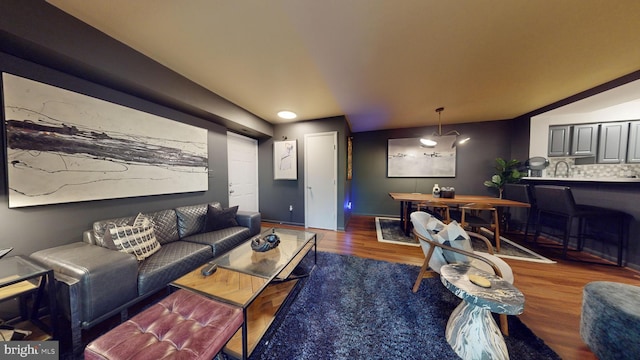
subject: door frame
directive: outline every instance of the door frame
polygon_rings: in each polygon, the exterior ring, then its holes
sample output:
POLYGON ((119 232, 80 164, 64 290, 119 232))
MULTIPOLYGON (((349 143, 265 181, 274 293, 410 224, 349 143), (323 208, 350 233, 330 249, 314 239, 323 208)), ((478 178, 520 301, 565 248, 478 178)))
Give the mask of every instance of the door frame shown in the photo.
POLYGON ((306 146, 309 144, 308 139, 312 137, 332 135, 334 144, 333 161, 333 189, 331 197, 334 201, 334 211, 335 217, 331 230, 337 231, 338 201, 338 131, 331 131, 329 132, 325 132, 306 134, 304 136, 304 140, 305 144, 304 149, 304 189, 305 211, 305 228, 309 227, 309 209, 310 205, 308 188, 309 184, 308 167, 312 160, 310 155, 308 152, 309 146, 306 146))
MULTIPOLYGON (((233 137, 240 140, 253 143, 255 152, 255 172, 256 176, 255 181, 255 206, 258 212, 259 210, 259 168, 258 145, 258 141, 255 139, 246 136, 231 132, 227 131, 227 151, 228 153, 228 144, 229 138, 233 137)), ((227 193, 229 204, 231 207, 231 196, 229 193, 229 182, 231 181, 231 177, 229 173, 230 162, 229 159, 230 155, 231 154, 227 153, 227 193)))

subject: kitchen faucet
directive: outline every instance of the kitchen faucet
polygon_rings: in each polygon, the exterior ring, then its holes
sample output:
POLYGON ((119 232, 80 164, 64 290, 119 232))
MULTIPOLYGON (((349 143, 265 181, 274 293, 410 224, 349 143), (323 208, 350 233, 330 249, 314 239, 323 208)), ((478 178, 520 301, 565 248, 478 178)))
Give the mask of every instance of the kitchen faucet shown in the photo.
POLYGON ((554 177, 557 177, 557 173, 558 167, 561 163, 564 163, 566 167, 566 170, 565 177, 569 178, 569 166, 567 162, 563 160, 559 160, 555 165, 554 172, 554 177))

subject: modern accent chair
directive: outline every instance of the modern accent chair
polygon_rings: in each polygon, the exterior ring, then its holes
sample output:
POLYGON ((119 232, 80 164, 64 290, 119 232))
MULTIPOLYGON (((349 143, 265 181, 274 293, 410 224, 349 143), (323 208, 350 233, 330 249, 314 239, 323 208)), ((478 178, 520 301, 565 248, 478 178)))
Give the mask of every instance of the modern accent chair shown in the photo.
MULTIPOLYGON (((448 224, 445 224, 427 212, 417 211, 411 214, 410 218, 413 225, 413 233, 419 241, 425 255, 425 259, 412 290, 413 292, 417 292, 423 279, 433 277, 440 273, 440 268, 446 264, 455 263, 465 263, 501 277, 506 281, 512 284, 515 279, 511 268, 506 262, 493 254, 493 247, 487 238, 479 234, 465 231, 455 220, 448 224), (471 242, 471 237, 477 238, 485 243, 488 252, 474 251, 471 242)), ((503 334, 508 335, 507 315, 501 314, 500 319, 500 326, 503 334)))

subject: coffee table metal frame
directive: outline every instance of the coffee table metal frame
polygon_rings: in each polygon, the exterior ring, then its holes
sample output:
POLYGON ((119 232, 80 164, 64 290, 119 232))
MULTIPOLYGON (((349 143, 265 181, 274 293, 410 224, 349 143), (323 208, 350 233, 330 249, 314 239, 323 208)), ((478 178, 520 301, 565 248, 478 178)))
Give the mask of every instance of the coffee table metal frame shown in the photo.
MULTIPOLYGON (((202 276, 200 267, 171 283, 172 286, 181 288, 196 292, 213 299, 243 308, 244 322, 241 329, 242 333, 242 359, 246 359, 249 355, 248 342, 248 325, 247 310, 269 285, 298 279, 309 274, 292 275, 293 271, 313 247, 314 253, 313 268, 317 261, 317 235, 312 232, 276 228, 275 232, 280 238, 280 243, 278 247, 263 253, 253 251, 250 246, 251 240, 257 237, 263 237, 273 231, 269 229, 210 262, 218 264, 218 270, 208 277, 202 276)), ((251 352, 260 340, 258 337, 251 352)), ((274 317, 279 313, 279 307, 274 317)))

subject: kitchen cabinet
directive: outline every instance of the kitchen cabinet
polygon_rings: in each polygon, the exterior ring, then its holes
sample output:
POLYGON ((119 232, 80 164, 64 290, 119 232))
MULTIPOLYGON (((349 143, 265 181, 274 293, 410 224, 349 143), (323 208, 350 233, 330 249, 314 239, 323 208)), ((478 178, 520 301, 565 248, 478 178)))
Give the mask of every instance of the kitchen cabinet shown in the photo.
POLYGON ((602 123, 600 126, 600 134, 598 146, 598 152, 597 163, 606 164, 617 164, 625 162, 627 151, 627 143, 629 131, 629 122, 613 122, 609 123, 602 123))
POLYGON ((570 148, 570 134, 571 126, 567 125, 562 125, 558 126, 549 126, 548 156, 550 157, 557 156, 568 156, 570 148))
POLYGON ((629 136, 626 163, 640 163, 640 121, 631 121, 629 128, 629 136))
POLYGON ((598 134, 599 124, 583 124, 579 125, 574 125, 572 131, 572 140, 571 155, 578 156, 589 156, 594 157, 596 156, 598 140, 598 134))

